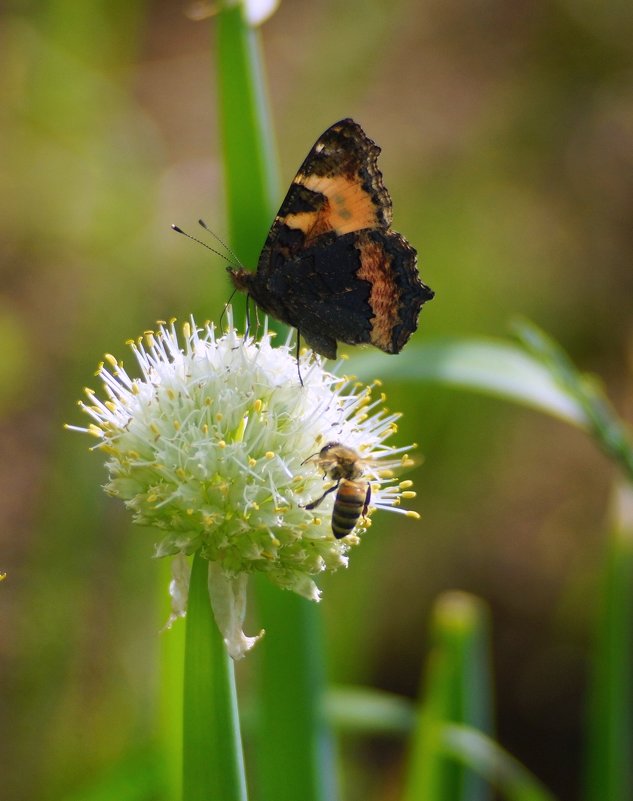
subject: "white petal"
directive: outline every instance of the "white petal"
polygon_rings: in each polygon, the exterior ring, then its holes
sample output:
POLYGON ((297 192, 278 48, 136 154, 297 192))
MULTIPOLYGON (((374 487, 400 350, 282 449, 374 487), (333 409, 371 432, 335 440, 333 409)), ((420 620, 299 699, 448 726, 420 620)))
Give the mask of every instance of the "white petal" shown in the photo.
POLYGON ((251 25, 256 26, 263 22, 275 12, 281 0, 245 0, 244 5, 247 20, 251 25))
POLYGON ((169 629, 177 619, 184 617, 186 613, 188 596, 191 567, 189 559, 184 554, 177 554, 172 560, 171 566, 172 574, 172 579, 169 586, 169 592, 171 599, 171 606, 172 612, 163 629, 169 629))
POLYGON ((208 573, 208 586, 210 599, 215 619, 231 657, 235 660, 241 659, 247 652, 251 650, 264 633, 263 629, 255 637, 247 637, 242 630, 246 607, 247 574, 241 574, 235 578, 227 577, 217 562, 209 562, 208 573))

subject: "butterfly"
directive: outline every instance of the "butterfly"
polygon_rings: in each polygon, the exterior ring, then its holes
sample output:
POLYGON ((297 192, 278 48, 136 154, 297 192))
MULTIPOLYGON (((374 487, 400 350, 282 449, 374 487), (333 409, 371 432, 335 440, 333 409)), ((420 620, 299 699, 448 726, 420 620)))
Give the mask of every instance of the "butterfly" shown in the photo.
POLYGON ((329 359, 336 358, 338 342, 353 345, 368 343, 387 353, 399 353, 415 330, 421 306, 434 297, 434 292, 420 280, 416 264, 416 252, 401 234, 391 230, 392 202, 376 163, 380 149, 353 119, 344 119, 331 126, 318 138, 295 177, 271 227, 260 255, 256 271, 227 267, 236 289, 247 293, 261 309, 276 319, 293 327, 313 351, 329 359))

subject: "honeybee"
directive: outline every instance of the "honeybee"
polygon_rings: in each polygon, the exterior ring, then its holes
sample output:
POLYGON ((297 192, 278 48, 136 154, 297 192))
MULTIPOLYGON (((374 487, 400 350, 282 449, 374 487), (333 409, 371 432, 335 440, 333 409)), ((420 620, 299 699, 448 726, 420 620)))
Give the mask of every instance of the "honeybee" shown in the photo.
POLYGON ((326 490, 321 497, 305 506, 308 510, 318 507, 328 494, 336 491, 332 515, 332 529, 334 536, 338 539, 344 538, 352 532, 361 515, 366 516, 371 497, 371 486, 368 480, 362 478, 364 465, 360 456, 352 449, 337 442, 329 442, 320 451, 303 462, 315 461, 324 473, 324 477, 328 477, 336 482, 333 486, 326 490))

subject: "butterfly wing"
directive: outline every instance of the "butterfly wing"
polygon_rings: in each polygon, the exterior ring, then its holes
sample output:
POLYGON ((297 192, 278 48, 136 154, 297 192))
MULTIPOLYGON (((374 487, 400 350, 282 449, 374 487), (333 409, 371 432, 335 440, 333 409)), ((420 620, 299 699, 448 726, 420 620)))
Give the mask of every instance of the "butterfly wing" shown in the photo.
POLYGON ((383 183, 376 161, 381 150, 352 119, 345 119, 333 125, 319 137, 301 166, 291 185, 269 232, 258 262, 258 272, 264 280, 281 262, 290 260, 302 251, 316 244, 320 237, 329 234, 342 235, 368 228, 388 228, 391 223, 392 211, 391 199, 383 183))
POLYGON ((236 287, 249 293, 263 309, 278 319, 296 328, 314 350, 328 358, 335 358, 337 341, 352 344, 370 343, 390 354, 399 352, 417 326, 417 318, 422 304, 433 297, 433 292, 420 281, 416 266, 416 252, 400 234, 391 231, 392 205, 377 164, 380 149, 352 119, 345 119, 333 125, 317 140, 295 177, 266 239, 255 274, 242 270, 232 272, 236 287))

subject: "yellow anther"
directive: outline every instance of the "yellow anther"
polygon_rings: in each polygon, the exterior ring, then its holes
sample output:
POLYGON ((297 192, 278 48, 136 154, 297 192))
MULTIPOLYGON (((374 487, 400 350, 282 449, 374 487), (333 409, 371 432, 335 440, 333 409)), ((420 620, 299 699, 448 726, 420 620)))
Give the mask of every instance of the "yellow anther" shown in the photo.
POLYGON ((405 499, 409 499, 414 498, 418 495, 415 491, 412 491, 408 490, 410 491, 405 491, 401 493, 401 497, 405 499))
POLYGON ((219 412, 215 414, 215 418, 214 418, 216 422, 220 422, 222 421, 224 416, 223 413, 219 412))
POLYGON ((405 480, 399 483, 399 489, 401 490, 405 490, 412 486, 413 485, 413 481, 409 480, 405 480))
POLYGON ((268 460, 272 460, 274 457, 275 459, 275 453, 271 451, 267 451, 264 456, 268 460))
POLYGON ((185 338, 189 338, 191 335, 191 327, 189 322, 184 322, 182 328, 185 338))
POLYGON ((224 440, 220 440, 217 444, 220 449, 225 449, 227 445, 225 441, 224 440))
POLYGON ((411 510, 406 511, 406 516, 411 518, 414 519, 420 519, 420 515, 418 512, 411 510))

